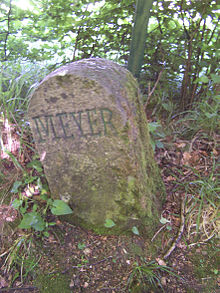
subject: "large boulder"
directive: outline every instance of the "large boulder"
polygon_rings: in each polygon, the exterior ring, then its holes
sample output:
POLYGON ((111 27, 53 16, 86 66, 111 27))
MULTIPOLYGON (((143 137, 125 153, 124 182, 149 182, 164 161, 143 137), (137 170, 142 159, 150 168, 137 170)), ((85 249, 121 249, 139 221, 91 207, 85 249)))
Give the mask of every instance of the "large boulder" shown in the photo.
POLYGON ((36 147, 40 155, 52 197, 61 199, 69 203, 73 210, 73 214, 69 216, 69 220, 100 232, 105 232, 104 222, 108 219, 113 220, 116 224, 112 231, 122 232, 141 222, 150 225, 157 219, 158 210, 161 206, 161 201, 164 195, 164 187, 157 167, 154 158, 151 146, 146 118, 143 109, 138 85, 131 73, 121 66, 111 61, 97 58, 92 58, 75 62, 64 66, 54 71, 45 78, 34 92, 29 105, 28 115, 36 147))

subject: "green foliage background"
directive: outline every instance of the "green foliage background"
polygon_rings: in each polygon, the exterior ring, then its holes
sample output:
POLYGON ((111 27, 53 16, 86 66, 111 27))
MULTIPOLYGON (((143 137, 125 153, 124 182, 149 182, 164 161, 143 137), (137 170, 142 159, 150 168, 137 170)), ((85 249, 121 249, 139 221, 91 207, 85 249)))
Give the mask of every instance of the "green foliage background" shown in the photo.
MULTIPOLYGON (((17 0, 1 0, 0 9, 0 148, 7 153, 17 170, 20 181, 15 181, 11 187, 12 181, 0 171, 0 187, 9 186, 4 190, 0 188, 1 201, 8 200, 9 191, 19 197, 13 202, 14 208, 18 209, 23 218, 21 227, 34 230, 38 235, 43 231, 44 236, 48 236, 48 227, 56 223, 47 221, 47 209, 50 209, 52 214, 57 215, 67 213, 69 209, 60 202, 54 201, 42 194, 43 203, 37 199, 23 199, 22 192, 29 183, 39 185, 42 175, 42 168, 37 165, 35 160, 25 167, 22 156, 29 162, 34 151, 28 124, 25 117, 31 91, 46 74, 62 65, 84 58, 97 57, 110 59, 127 67, 130 55, 136 56, 136 47, 132 52, 131 43, 133 37, 132 30, 137 12, 136 5, 145 1, 142 0, 28 0, 33 8, 20 7, 17 0), (7 151, 3 137, 6 133, 1 133, 8 120, 12 125, 16 125, 16 133, 19 137, 20 145, 17 157, 7 151)), ((170 134, 170 137, 184 137, 190 140, 190 147, 199 136, 207 138, 208 132, 210 150, 215 151, 219 124, 220 77, 218 72, 219 62, 219 6, 216 0, 155 0, 151 9, 147 32, 145 27, 139 34, 147 35, 146 41, 142 39, 144 47, 144 55, 142 69, 139 75, 139 83, 143 93, 143 102, 150 121, 149 126, 153 148, 164 148, 163 138, 170 134)), ((185 188, 184 192, 190 196, 190 200, 185 203, 189 212, 189 218, 195 217, 196 222, 192 222, 192 235, 201 235, 207 238, 206 224, 200 215, 207 214, 211 206, 217 214, 218 186, 214 160, 211 176, 202 176, 196 175, 196 180, 189 182, 185 173, 178 171, 181 177, 177 183, 185 188), (204 227, 205 232, 199 231, 200 227, 204 227)), ((9 249, 6 262, 7 271, 20 264, 21 280, 25 257, 28 268, 23 277, 27 276, 30 271, 34 269, 37 263, 31 252, 29 243, 34 235, 30 233, 19 237, 9 249), (20 254, 23 248, 24 254, 20 254)), ((145 286, 145 281, 156 282, 158 277, 158 266, 153 263, 135 264, 130 281, 145 286)), ((202 271, 204 277, 210 273, 210 261, 203 267, 200 262, 196 269, 202 271)), ((116 224, 110 219, 106 219, 105 226, 110 228, 116 224)), ((138 230, 134 225, 132 232, 138 236, 138 230)), ((211 271, 217 275, 218 271, 214 266, 211 271)), ((209 221, 215 223, 211 215, 209 221)), ((15 280, 19 273, 15 270, 15 280)), ((8 140, 12 138, 8 133, 8 140)), ((3 160, 0 160, 1 167, 3 160)))
MULTIPOLYGON (((0 62, 3 69, 6 62, 12 61, 16 63, 20 60, 27 63, 37 63, 51 70, 63 64, 84 58, 95 57, 108 58, 127 66, 130 53, 130 47, 132 35, 132 28, 135 17, 136 1, 132 0, 68 0, 64 1, 58 0, 31 0, 32 10, 19 7, 17 0, 3 0, 0 9, 0 62)), ((149 91, 149 82, 152 89, 160 74, 163 70, 157 91, 162 99, 176 102, 181 110, 190 109, 195 102, 200 101, 201 97, 207 94, 210 89, 214 91, 217 86, 213 81, 216 77, 219 59, 218 42, 218 25, 219 18, 217 1, 207 0, 196 1, 184 0, 161 1, 157 0, 153 2, 149 24, 142 69, 139 79, 141 87, 146 95, 149 91)), ((165 101, 166 107, 170 106, 165 101)))

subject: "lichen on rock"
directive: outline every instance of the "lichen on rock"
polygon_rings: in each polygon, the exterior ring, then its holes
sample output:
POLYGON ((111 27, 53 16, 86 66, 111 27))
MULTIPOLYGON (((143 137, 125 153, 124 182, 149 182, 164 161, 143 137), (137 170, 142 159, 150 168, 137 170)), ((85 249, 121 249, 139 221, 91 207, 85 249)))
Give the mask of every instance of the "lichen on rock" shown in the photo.
POLYGON ((28 114, 36 146, 40 155, 44 154, 44 160, 42 161, 52 196, 69 202, 74 211, 73 215, 67 216, 70 220, 98 231, 105 231, 104 223, 106 219, 111 219, 116 223, 116 227, 111 230, 124 231, 131 228, 134 223, 152 223, 157 217, 165 191, 151 148, 147 123, 141 102, 141 95, 136 81, 130 73, 123 67, 111 61, 97 58, 92 58, 75 62, 62 67, 48 75, 35 91, 30 102, 28 114))

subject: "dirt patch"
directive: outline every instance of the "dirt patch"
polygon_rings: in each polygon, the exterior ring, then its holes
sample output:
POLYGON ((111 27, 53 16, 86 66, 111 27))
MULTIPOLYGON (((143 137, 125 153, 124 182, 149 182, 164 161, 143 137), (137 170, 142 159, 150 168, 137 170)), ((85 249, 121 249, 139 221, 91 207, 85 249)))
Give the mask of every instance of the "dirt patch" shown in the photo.
MULTIPOLYGON (((138 277, 133 279, 133 287, 129 287, 132 273, 136 267, 148 263, 153 259, 160 254, 160 246, 149 244, 143 237, 135 236, 99 236, 89 231, 85 231, 79 228, 66 223, 57 223, 59 224, 50 231, 50 237, 41 241, 34 240, 35 246, 32 247, 32 254, 37 264, 35 268, 31 269, 23 283, 20 282, 20 269, 18 263, 13 267, 9 274, 4 273, 4 263, 2 258, 0 274, 7 284, 10 284, 11 273, 15 274, 17 269, 19 274, 12 287, 20 287, 19 290, 4 291, 0 288, 0 292, 28 292, 31 290, 44 293, 73 292, 77 293, 82 292, 107 292, 111 293, 118 292, 122 293, 131 292, 165 292, 169 293, 173 292, 218 292, 217 276, 214 270, 218 260, 217 251, 214 244, 207 252, 207 247, 202 247, 200 252, 194 249, 183 249, 180 244, 166 264, 170 266, 178 277, 163 271, 157 275, 163 287, 152 287, 148 281, 143 285, 138 277), (206 264, 208 258, 209 262, 204 270, 202 275, 197 272, 201 265, 201 263, 206 264), (214 271, 207 271, 211 264, 214 271), (211 258, 209 257, 212 250, 211 258)), ((24 261, 23 276, 27 272, 28 266, 24 261)))

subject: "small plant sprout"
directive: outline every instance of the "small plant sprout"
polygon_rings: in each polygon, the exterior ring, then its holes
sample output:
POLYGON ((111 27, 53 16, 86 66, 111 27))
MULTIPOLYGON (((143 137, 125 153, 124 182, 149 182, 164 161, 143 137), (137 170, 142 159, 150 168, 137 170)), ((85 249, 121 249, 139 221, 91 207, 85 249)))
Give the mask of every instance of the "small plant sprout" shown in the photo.
MULTIPOLYGON (((128 286, 129 292, 133 292, 132 289, 134 288, 137 290, 148 290, 154 288, 158 288, 158 287, 164 292, 163 286, 161 282, 162 274, 163 273, 167 273, 171 275, 179 278, 179 276, 178 275, 174 273, 172 269, 165 265, 159 265, 157 262, 153 261, 148 262, 145 260, 142 261, 144 262, 140 264, 137 262, 135 262, 134 265, 132 272, 128 280, 128 286)), ((134 291, 137 292, 139 291, 134 291)))
POLYGON ((18 227, 21 229, 32 229, 37 232, 43 232, 44 236, 48 236, 47 228, 50 226, 55 224, 46 222, 46 213, 49 207, 52 214, 57 216, 69 214, 73 212, 71 208, 66 203, 61 200, 49 198, 47 189, 47 184, 43 184, 42 180, 44 177, 43 173, 43 169, 40 161, 38 161, 35 156, 34 160, 28 163, 27 167, 32 169, 28 171, 30 172, 24 171, 22 180, 15 181, 10 192, 18 194, 18 198, 14 199, 12 203, 12 207, 19 211, 22 215, 22 219, 18 227), (39 175, 35 175, 37 171, 39 175))

